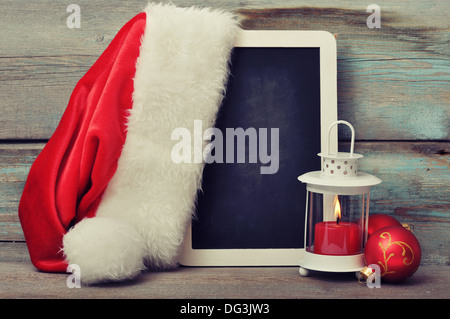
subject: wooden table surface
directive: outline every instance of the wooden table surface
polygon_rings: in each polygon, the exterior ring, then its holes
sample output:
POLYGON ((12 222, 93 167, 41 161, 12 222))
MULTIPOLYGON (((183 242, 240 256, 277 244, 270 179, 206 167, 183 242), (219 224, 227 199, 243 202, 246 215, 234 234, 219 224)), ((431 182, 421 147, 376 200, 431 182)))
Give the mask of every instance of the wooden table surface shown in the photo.
POLYGON ((245 298, 256 299, 336 298, 405 299, 437 299, 450 297, 448 282, 450 275, 450 266, 422 265, 413 276, 404 282, 395 284, 381 283, 381 288, 370 288, 358 282, 354 273, 334 273, 312 272, 309 277, 301 277, 298 272, 298 267, 180 267, 170 271, 155 272, 151 271, 145 272, 135 280, 119 283, 100 284, 78 288, 68 288, 67 283, 70 274, 61 274, 38 272, 28 259, 26 247, 23 243, 0 243, 3 253, 8 252, 8 257, 2 256, 0 263, 0 298, 157 298, 208 299, 212 298, 239 299, 245 298))

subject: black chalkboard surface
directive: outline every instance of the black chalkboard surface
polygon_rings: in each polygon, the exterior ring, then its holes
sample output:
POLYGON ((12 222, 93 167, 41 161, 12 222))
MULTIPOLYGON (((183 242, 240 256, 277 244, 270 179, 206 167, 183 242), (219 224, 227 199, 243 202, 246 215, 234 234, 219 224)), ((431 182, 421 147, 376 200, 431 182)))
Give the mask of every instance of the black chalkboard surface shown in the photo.
MULTIPOLYGON (((188 233, 187 261, 194 251, 209 252, 230 250, 234 252, 260 250, 296 250, 304 248, 305 203, 305 184, 298 182, 297 177, 305 172, 320 170, 320 159, 317 155, 321 150, 321 123, 323 127, 321 79, 321 47, 251 47, 235 47, 232 52, 230 74, 224 99, 215 126, 222 134, 219 138, 223 139, 222 148, 210 151, 214 161, 204 166, 202 189, 198 194, 196 214, 188 233)), ((200 256, 201 262, 180 262, 186 265, 223 265, 214 261, 215 255, 200 256)), ((329 110, 336 112, 336 105, 329 110)))
MULTIPOLYGON (((299 173, 321 169, 317 155, 320 151, 320 56, 319 48, 235 48, 232 54, 231 71, 226 94, 216 125, 224 133, 229 128, 254 129, 259 134, 261 128, 267 129, 267 136, 271 137, 273 129, 278 129, 278 141, 267 138, 267 149, 272 158, 278 156, 278 171, 275 160, 271 161, 272 174, 261 174, 261 166, 269 166, 258 159, 257 163, 250 163, 250 152, 259 153, 249 145, 255 141, 246 137, 245 163, 237 163, 236 157, 233 163, 212 163, 205 166, 203 177, 203 192, 199 193, 196 217, 192 225, 192 248, 198 249, 267 248, 303 248, 305 193, 304 186, 296 180, 299 173)), ((237 139, 233 134, 234 142, 226 139, 232 136, 225 133, 223 137, 223 145, 234 145, 234 154, 237 154, 237 139)), ((224 159, 228 156, 224 148, 224 159)), ((258 142, 262 139, 258 134, 258 142)))

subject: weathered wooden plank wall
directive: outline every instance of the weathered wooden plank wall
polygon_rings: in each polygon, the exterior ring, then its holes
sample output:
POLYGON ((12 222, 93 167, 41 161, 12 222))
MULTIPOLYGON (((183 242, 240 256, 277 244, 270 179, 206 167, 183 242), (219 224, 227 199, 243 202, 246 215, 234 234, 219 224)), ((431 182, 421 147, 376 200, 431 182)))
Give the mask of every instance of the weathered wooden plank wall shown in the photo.
MULTIPOLYGON (((384 182, 373 190, 371 207, 372 213, 386 213, 413 225, 423 248, 423 263, 450 264, 450 225, 449 122, 450 42, 449 23, 450 5, 447 0, 409 1, 376 1, 381 9, 381 28, 369 29, 366 24, 368 1, 276 1, 272 0, 250 1, 174 1, 174 4, 185 6, 193 5, 217 7, 235 11, 245 29, 271 29, 326 30, 336 35, 338 50, 338 118, 350 121, 355 127, 357 135, 356 151, 365 155, 361 169, 380 177, 384 182)), ((17 215, 17 208, 23 186, 31 164, 55 129, 76 83, 103 51, 123 24, 140 11, 146 4, 147 0, 121 1, 95 1, 3 0, 0 4, 0 108, 0 242, 24 241, 17 215), (81 9, 81 29, 69 29, 66 24, 67 5, 77 3, 81 9)), ((339 133, 343 140, 342 147, 348 147, 348 133, 344 130, 339 133)))

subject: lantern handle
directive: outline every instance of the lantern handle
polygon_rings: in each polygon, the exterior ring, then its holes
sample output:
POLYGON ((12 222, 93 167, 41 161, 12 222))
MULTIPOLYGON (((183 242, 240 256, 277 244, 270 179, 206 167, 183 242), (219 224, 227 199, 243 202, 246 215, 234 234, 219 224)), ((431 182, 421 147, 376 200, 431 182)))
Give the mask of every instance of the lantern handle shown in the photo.
POLYGON ((333 122, 330 126, 328 130, 328 139, 327 144, 328 142, 327 153, 329 156, 330 152, 330 145, 329 141, 330 141, 331 130, 335 125, 340 124, 344 124, 348 126, 350 128, 351 132, 351 140, 350 157, 353 157, 354 148, 355 132, 353 126, 348 122, 343 120, 340 120, 333 122))

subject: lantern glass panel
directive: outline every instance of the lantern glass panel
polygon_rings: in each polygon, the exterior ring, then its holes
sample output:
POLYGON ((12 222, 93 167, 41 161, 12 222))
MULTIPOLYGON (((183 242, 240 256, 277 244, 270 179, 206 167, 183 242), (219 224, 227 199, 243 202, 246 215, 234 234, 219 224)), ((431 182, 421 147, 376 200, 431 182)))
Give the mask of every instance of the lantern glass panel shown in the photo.
POLYGON ((365 217, 368 209, 368 193, 352 195, 330 194, 319 193, 308 191, 306 231, 305 234, 305 247, 308 252, 326 255, 354 255, 363 253, 364 244, 366 237, 365 217))

